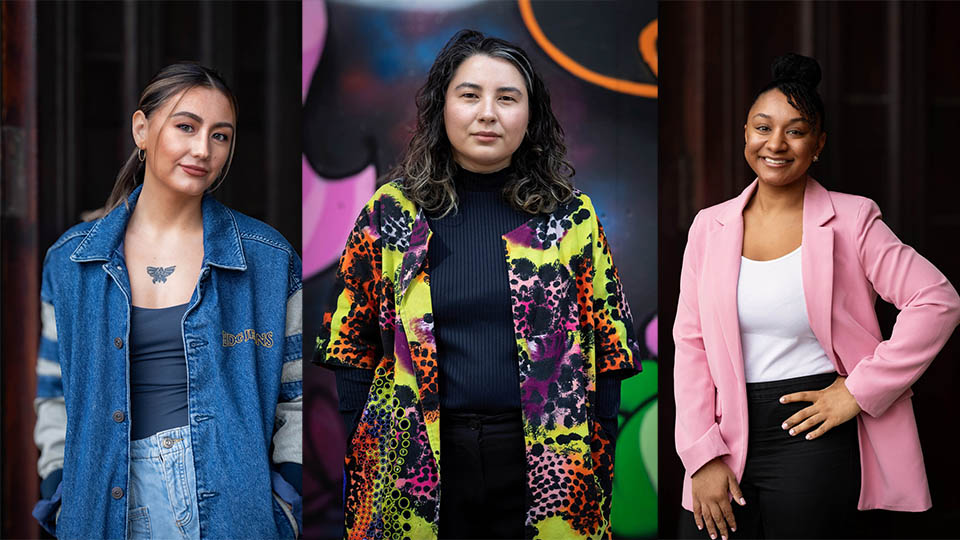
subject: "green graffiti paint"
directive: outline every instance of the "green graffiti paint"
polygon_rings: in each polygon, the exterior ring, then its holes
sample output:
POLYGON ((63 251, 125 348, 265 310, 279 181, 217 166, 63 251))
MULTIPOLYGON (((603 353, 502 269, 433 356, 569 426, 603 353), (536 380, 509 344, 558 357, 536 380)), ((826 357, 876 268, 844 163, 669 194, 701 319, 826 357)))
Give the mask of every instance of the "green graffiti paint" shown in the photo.
POLYGON ((657 532, 658 452, 657 448, 658 406, 657 392, 658 366, 656 360, 644 360, 642 374, 624 381, 621 388, 620 429, 616 447, 614 483, 611 518, 614 537, 623 539, 656 538, 657 532))

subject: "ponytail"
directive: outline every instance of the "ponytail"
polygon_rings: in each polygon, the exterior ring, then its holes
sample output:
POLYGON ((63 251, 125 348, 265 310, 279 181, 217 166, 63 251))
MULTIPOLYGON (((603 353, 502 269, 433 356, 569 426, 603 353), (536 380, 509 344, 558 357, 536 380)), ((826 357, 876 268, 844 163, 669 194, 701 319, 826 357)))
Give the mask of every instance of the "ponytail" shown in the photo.
POLYGON ((111 193, 106 202, 104 209, 104 214, 108 213, 126 200, 142 179, 143 162, 139 159, 139 149, 135 149, 128 158, 118 173, 111 193))

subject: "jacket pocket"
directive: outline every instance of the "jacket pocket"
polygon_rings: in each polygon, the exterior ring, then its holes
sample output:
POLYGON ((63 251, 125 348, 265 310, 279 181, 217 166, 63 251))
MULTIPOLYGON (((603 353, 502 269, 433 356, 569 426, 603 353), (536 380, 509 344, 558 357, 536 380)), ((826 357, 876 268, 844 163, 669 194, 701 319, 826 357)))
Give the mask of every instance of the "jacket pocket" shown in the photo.
POLYGON ((715 418, 718 424, 722 417, 722 403, 721 396, 719 390, 715 388, 715 418))

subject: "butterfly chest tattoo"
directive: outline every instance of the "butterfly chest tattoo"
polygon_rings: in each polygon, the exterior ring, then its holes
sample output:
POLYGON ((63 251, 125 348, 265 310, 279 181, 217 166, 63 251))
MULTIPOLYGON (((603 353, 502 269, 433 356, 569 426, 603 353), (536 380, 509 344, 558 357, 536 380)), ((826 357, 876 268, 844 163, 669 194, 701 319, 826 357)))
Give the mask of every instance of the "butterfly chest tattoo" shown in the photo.
POLYGON ((163 267, 147 266, 146 270, 148 274, 152 279, 152 283, 166 283, 167 279, 175 270, 175 266, 163 267))

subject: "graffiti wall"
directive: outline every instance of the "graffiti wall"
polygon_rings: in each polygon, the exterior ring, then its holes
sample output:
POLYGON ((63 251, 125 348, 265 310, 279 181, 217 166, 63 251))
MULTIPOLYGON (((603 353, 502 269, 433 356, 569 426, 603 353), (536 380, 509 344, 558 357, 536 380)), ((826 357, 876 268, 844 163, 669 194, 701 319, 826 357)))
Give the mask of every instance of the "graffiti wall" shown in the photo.
MULTIPOLYGON (((414 97, 437 53, 456 30, 471 28, 515 42, 528 51, 550 91, 555 113, 565 130, 569 158, 576 169, 574 184, 592 197, 606 232, 638 325, 638 337, 646 336, 642 374, 623 384, 613 506, 614 535, 625 539, 657 536, 657 366, 656 362, 657 238, 657 154, 656 150, 657 106, 656 2, 422 0, 399 3, 379 0, 344 2, 303 1, 303 150, 302 163, 305 347, 310 348, 329 300, 337 260, 358 211, 375 191, 376 179, 394 164, 408 141, 415 119, 414 97)), ((308 534, 320 539, 340 535, 341 465, 344 445, 332 375, 319 367, 305 369, 308 404, 305 450, 308 534)))

